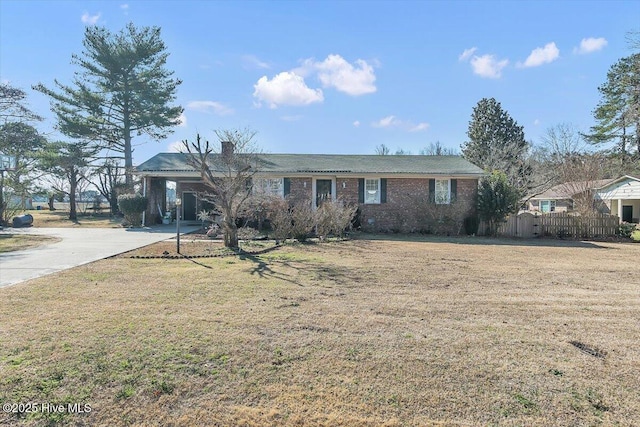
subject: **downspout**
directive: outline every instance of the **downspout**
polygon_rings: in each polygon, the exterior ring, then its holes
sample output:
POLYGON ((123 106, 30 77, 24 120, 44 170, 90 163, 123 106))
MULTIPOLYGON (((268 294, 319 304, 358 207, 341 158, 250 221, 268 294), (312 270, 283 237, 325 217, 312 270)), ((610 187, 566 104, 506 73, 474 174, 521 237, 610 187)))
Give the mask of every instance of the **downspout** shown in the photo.
MULTIPOLYGON (((145 176, 143 180, 143 197, 146 197, 147 189, 147 177, 145 176)), ((142 226, 145 226, 146 224, 146 211, 148 210, 148 206, 147 205, 147 209, 144 210, 142 214, 142 226)))

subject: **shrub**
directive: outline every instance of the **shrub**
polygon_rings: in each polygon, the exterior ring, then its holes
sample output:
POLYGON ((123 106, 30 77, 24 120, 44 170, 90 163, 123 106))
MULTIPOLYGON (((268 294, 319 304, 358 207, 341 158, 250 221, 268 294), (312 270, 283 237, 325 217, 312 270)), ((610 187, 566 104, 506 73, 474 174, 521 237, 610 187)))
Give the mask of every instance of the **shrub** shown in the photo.
POLYGON ((242 240, 253 240, 259 237, 260 233, 257 229, 250 227, 246 227, 246 226, 238 229, 238 238, 242 240))
POLYGON ((517 212, 521 195, 518 189, 510 183, 505 173, 500 171, 493 171, 491 174, 482 178, 479 184, 478 195, 478 209, 479 217, 487 223, 489 234, 496 236, 498 225, 506 219, 509 214, 517 212))
POLYGON ((118 197, 118 205, 120 210, 124 216, 124 224, 130 226, 136 226, 141 224, 142 218, 142 213, 147 209, 148 199, 138 194, 124 194, 119 196, 118 197))
POLYGON ((317 225, 316 232, 319 237, 324 238, 333 235, 342 237, 345 231, 351 227, 358 206, 348 205, 339 200, 335 201, 325 201, 317 211, 317 225))
POLYGON ((618 232, 621 236, 626 237, 631 237, 632 234, 636 227, 634 224, 624 222, 619 225, 618 232))
POLYGON ((450 235, 459 235, 466 230, 467 225, 465 221, 471 221, 466 219, 473 209, 471 203, 460 200, 454 201, 449 204, 437 204, 427 200, 408 197, 404 202, 408 207, 404 215, 398 215, 398 221, 406 221, 406 223, 398 223, 400 232, 419 232, 425 234, 450 235))
POLYGON ((267 217, 270 222, 272 230, 272 236, 279 241, 283 241, 291 237, 292 229, 292 221, 290 211, 290 207, 288 201, 279 198, 271 202, 268 208, 268 212, 267 217))
POLYGON ((635 242, 640 242, 640 229, 639 229, 632 231, 630 238, 635 242))
POLYGON ((464 218, 464 225, 465 233, 468 235, 473 235, 477 234, 479 226, 479 220, 477 216, 470 216, 464 218))
POLYGON ((291 232, 291 236, 301 242, 306 241, 311 235, 313 230, 316 225, 316 213, 313 209, 310 200, 299 200, 291 207, 290 212, 292 225, 291 232))
MULTIPOLYGON (((241 215, 247 222, 259 230, 265 230, 267 224, 267 220, 271 220, 275 211, 274 209, 283 207, 283 199, 276 195, 258 193, 251 196, 245 203, 242 210, 241 215)), ((284 203, 284 205, 288 205, 288 203, 284 203)))

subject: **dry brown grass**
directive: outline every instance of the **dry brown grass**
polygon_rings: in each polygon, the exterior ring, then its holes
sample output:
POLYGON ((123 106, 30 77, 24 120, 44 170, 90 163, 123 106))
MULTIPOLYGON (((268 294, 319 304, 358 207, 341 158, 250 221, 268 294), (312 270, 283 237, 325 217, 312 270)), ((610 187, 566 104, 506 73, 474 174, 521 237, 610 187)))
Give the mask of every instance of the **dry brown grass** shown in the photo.
POLYGON ((53 243, 61 239, 49 236, 35 236, 29 235, 4 233, 6 234, 0 234, 0 253, 7 252, 17 251, 53 243))
POLYGON ((640 418, 639 273, 640 245, 546 241, 526 242, 470 238, 433 240, 358 240, 336 243, 286 246, 259 256, 178 260, 117 258, 101 261, 0 291, 0 402, 5 403, 46 402, 91 404, 91 414, 78 415, 31 414, 23 418, 5 414, 0 424, 44 425, 57 421, 73 425, 119 425, 370 426, 432 425, 451 426, 532 426, 635 425, 640 418))
POLYGON ((88 228, 89 227, 108 228, 119 227, 122 221, 122 218, 114 218, 106 213, 90 214, 92 213, 78 214, 78 221, 73 221, 69 220, 69 210, 63 210, 50 211, 46 210, 32 210, 27 212, 33 216, 34 220, 33 227, 53 227, 57 228, 78 227, 88 228))

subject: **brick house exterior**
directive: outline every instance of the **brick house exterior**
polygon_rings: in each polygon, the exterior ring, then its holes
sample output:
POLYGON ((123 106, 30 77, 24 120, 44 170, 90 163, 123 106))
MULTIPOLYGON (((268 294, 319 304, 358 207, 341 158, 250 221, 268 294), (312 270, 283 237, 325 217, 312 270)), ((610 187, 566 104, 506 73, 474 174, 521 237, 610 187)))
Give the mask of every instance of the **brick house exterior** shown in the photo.
MULTIPOLYGON (((358 206, 358 222, 364 230, 375 231, 410 232, 418 231, 437 233, 457 234, 461 232, 464 218, 476 215, 476 198, 479 178, 484 174, 482 170, 458 156, 415 156, 262 154, 263 165, 254 176, 254 185, 266 186, 275 194, 285 197, 292 203, 309 200, 314 208, 326 198, 358 206)), ((197 211, 209 207, 199 194, 208 191, 197 172, 186 163, 186 153, 160 153, 137 167, 137 174, 143 178, 145 195, 150 199, 144 222, 151 224, 168 208, 164 193, 167 181, 175 181, 177 195, 182 198, 182 219, 194 221, 197 211)))

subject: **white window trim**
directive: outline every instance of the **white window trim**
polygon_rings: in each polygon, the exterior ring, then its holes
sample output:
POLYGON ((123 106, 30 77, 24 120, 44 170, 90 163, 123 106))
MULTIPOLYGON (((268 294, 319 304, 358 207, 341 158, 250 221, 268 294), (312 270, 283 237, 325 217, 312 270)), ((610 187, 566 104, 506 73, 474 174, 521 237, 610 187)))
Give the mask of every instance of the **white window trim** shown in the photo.
POLYGON ((447 205, 451 204, 451 179, 440 179, 436 178, 435 180, 434 187, 434 200, 436 204, 443 205, 447 205), (438 181, 444 181, 446 180, 448 185, 447 192, 447 201, 444 203, 439 202, 437 196, 438 192, 437 189, 437 185, 438 181))
POLYGON ((284 177, 260 177, 254 179, 253 192, 255 195, 259 191, 261 191, 264 180, 280 180, 280 189, 278 193, 273 193, 269 192, 264 194, 277 195, 284 198, 284 177))
POLYGON ((364 178, 364 204, 381 204, 381 179, 379 178, 364 178), (377 188, 378 186, 377 195, 377 200, 372 202, 368 202, 367 199, 367 181, 377 181, 377 188))
POLYGON ((555 199, 545 199, 540 201, 539 208, 541 212, 546 213, 551 213, 556 211, 557 204, 555 199), (546 203, 544 202, 548 202, 549 206, 549 210, 545 212, 542 207, 543 203, 546 203))
POLYGON ((332 201, 336 200, 336 176, 317 176, 312 178, 312 203, 313 209, 317 209, 316 200, 317 196, 316 187, 316 180, 332 180, 332 201))

